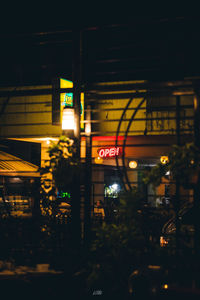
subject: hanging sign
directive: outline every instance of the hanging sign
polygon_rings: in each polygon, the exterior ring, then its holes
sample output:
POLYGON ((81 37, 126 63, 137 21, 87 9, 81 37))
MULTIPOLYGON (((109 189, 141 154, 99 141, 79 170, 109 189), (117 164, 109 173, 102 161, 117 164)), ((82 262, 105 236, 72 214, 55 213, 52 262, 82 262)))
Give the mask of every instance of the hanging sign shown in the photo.
MULTIPOLYGON (((62 117, 63 111, 65 107, 73 107, 73 93, 60 93, 60 98, 61 116, 61 123, 62 121, 62 117)), ((80 125, 81 129, 84 129, 84 93, 81 93, 81 100, 80 98, 81 104, 81 108, 80 125)), ((60 78, 60 88, 73 88, 73 82, 62 78, 60 78)))
POLYGON ((105 148, 100 148, 98 151, 99 157, 104 158, 112 158, 118 156, 122 153, 122 149, 119 147, 109 147, 105 148))

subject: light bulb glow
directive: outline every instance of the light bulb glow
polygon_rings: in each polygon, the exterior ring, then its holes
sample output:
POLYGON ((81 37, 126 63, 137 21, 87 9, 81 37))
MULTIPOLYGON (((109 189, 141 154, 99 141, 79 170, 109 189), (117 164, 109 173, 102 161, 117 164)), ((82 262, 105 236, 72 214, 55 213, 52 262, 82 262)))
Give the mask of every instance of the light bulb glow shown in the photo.
POLYGON ((103 163, 103 159, 102 158, 98 156, 98 157, 95 158, 95 163, 98 164, 102 164, 103 163))
POLYGON ((74 109, 72 108, 68 108, 68 107, 63 110, 62 126, 62 130, 73 130, 75 129, 74 114, 74 109))
POLYGON ((170 161, 169 160, 168 156, 162 156, 161 155, 160 160, 162 164, 166 164, 170 161))
POLYGON ((137 168, 137 164, 138 165, 136 161, 130 161, 129 164, 129 168, 133 169, 137 168))
POLYGON ((111 187, 114 191, 117 191, 119 188, 118 184, 114 183, 111 187))

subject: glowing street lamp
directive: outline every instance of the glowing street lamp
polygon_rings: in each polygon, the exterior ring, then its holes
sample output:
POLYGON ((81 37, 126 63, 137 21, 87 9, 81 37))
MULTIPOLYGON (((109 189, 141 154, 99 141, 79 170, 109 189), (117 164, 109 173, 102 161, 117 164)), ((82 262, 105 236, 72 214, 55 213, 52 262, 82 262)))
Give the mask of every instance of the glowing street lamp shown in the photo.
POLYGON ((75 130, 75 119, 74 108, 66 107, 63 109, 62 124, 62 130, 75 130))

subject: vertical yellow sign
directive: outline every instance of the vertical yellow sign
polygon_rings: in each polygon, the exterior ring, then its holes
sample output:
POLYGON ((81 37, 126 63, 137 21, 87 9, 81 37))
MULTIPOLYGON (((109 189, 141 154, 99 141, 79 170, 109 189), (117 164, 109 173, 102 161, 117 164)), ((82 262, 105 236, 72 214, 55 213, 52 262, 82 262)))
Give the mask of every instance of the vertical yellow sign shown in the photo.
POLYGON ((81 100, 80 98, 81 104, 81 116, 80 125, 81 129, 84 129, 84 94, 82 91, 81 96, 81 100))
MULTIPOLYGON (((61 119, 61 123, 62 125, 62 121, 63 111, 64 107, 73 107, 73 93, 60 93, 60 108, 61 113, 60 115, 61 119)), ((80 98, 81 104, 81 118, 80 125, 81 129, 84 129, 84 93, 81 93, 81 100, 80 98)), ((62 78, 60 78, 60 88, 73 88, 73 82, 62 78)))

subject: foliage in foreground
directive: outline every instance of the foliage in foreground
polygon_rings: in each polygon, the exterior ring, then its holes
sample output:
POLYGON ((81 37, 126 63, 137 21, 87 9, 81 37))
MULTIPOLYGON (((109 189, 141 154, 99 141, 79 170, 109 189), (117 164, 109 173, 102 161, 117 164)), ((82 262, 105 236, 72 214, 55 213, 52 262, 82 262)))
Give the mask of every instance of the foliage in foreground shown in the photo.
POLYGON ((126 290, 127 278, 132 270, 139 265, 142 255, 146 251, 144 235, 142 229, 141 207, 142 199, 141 193, 136 188, 132 191, 121 195, 118 213, 118 219, 116 223, 108 224, 105 223, 95 231, 96 237, 91 246, 91 260, 89 266, 91 272, 87 279, 87 283, 90 288, 94 287, 99 284, 103 286, 103 288, 115 291, 120 287, 121 289, 125 288, 126 290))
MULTIPOLYGON (((96 230, 96 237, 92 244, 91 251, 92 259, 90 263, 90 273, 87 279, 87 283, 90 288, 98 287, 100 286, 112 292, 120 291, 118 289, 127 289, 127 281, 128 277, 133 270, 144 263, 145 257, 149 258, 148 254, 154 253, 158 257, 164 254, 161 249, 153 245, 153 248, 148 242, 149 235, 147 234, 149 230, 148 225, 153 224, 151 216, 144 217, 144 207, 141 206, 144 201, 144 197, 137 188, 132 191, 121 195, 120 200, 118 219, 116 223, 108 224, 103 224, 100 228, 96 230)), ((190 182, 193 175, 198 171, 200 164, 200 156, 199 149, 192 143, 181 146, 174 145, 168 155, 169 159, 166 164, 159 163, 153 168, 145 174, 143 179, 145 184, 153 184, 154 187, 159 186, 163 177, 169 178, 169 173, 172 180, 179 180, 182 186, 188 186, 188 182, 190 182)))
POLYGON ((70 139, 65 136, 61 136, 57 142, 51 142, 51 144, 47 151, 49 155, 49 160, 45 160, 45 166, 40 169, 41 177, 41 199, 42 211, 43 215, 50 217, 58 216, 59 212, 59 201, 57 197, 58 191, 67 192, 66 194, 71 194, 75 178, 80 171, 80 166, 77 159, 76 154, 76 148, 74 140, 70 139))
POLYGON ((57 189, 62 190, 69 189, 73 181, 74 176, 79 172, 79 168, 78 161, 76 157, 76 147, 74 142, 75 141, 64 136, 61 136, 57 142, 52 142, 48 150, 49 158, 46 162, 45 168, 41 168, 41 175, 49 173, 52 175, 54 184, 57 189))

